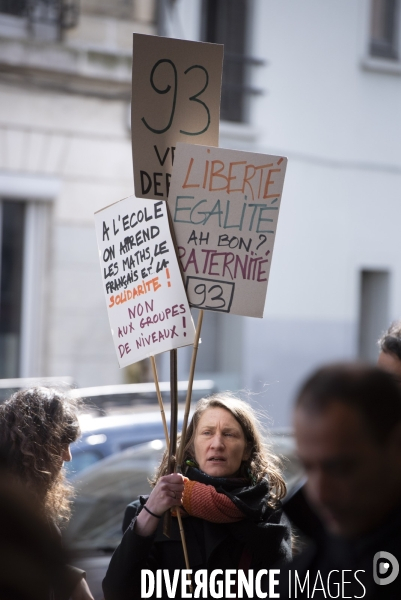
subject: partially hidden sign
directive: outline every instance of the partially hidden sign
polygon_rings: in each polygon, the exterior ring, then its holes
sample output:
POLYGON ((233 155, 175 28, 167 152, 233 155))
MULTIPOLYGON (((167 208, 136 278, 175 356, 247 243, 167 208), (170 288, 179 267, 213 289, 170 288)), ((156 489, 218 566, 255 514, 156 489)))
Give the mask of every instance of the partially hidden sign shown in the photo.
POLYGON ((194 342, 194 327, 169 227, 167 208, 165 201, 143 200, 131 196, 95 213, 95 221, 103 285, 113 339, 120 367, 124 367, 155 354, 190 344, 194 342))
POLYGON ((174 168, 168 203, 174 225, 189 301, 192 306, 202 309, 255 317, 263 317, 263 313, 287 161, 284 157, 237 151, 197 145, 177 144, 174 168))
POLYGON ((135 194, 139 198, 167 199, 174 157, 176 142, 183 142, 218 146, 219 138, 219 121, 223 51, 222 45, 180 40, 139 34, 133 35, 132 105, 131 122, 135 194))

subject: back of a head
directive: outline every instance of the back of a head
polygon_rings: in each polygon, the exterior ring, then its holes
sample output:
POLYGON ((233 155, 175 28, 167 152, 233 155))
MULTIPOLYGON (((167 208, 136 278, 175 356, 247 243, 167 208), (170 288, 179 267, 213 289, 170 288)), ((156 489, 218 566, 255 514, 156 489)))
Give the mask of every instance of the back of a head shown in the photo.
POLYGON ((391 375, 376 367, 362 364, 335 364, 320 368, 303 384, 296 401, 296 408, 301 408, 312 413, 324 412, 335 402, 341 402, 356 410, 364 417, 365 421, 374 437, 379 441, 383 441, 394 427, 401 421, 401 391, 391 375))
POLYGON ((0 452, 4 457, 7 469, 13 476, 32 491, 38 499, 46 504, 52 517, 57 517, 57 505, 63 511, 65 486, 60 475, 62 464, 63 449, 78 438, 80 431, 77 415, 77 403, 55 389, 39 387, 18 391, 0 406, 0 452))
POLYGON ((381 337, 378 342, 379 347, 381 352, 393 354, 401 361, 401 321, 394 321, 391 325, 381 337))

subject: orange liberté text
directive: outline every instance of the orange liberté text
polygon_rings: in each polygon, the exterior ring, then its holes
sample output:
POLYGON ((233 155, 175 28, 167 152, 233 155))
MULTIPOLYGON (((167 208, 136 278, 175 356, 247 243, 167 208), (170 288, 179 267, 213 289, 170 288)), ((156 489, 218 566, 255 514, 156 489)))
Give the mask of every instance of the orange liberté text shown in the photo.
POLYGON ((182 185, 182 189, 201 188, 211 192, 222 191, 228 194, 236 193, 251 194, 252 200, 274 198, 280 195, 271 190, 275 183, 273 178, 275 173, 281 172, 281 163, 285 160, 281 157, 275 165, 273 162, 261 165, 257 165, 250 164, 246 161, 234 161, 226 164, 221 160, 206 160, 203 169, 203 175, 198 180, 192 172, 195 159, 191 156, 188 166, 184 181, 182 185))

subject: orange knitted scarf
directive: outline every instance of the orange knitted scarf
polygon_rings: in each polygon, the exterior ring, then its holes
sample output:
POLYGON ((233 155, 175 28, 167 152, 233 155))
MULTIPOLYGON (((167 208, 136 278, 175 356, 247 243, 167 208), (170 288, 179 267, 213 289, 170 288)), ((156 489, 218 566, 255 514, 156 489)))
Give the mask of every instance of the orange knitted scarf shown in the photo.
POLYGON ((245 518, 245 516, 226 495, 218 492, 214 486, 202 483, 185 478, 184 485, 184 490, 182 503, 183 507, 188 514, 215 523, 231 523, 239 521, 245 518))
POLYGON ((268 503, 270 491, 268 477, 263 477, 258 483, 244 478, 222 478, 210 476, 191 465, 187 462, 187 467, 185 471, 183 499, 181 507, 182 516, 191 515, 215 523, 234 523, 245 519, 254 522, 266 521, 275 510, 268 503))

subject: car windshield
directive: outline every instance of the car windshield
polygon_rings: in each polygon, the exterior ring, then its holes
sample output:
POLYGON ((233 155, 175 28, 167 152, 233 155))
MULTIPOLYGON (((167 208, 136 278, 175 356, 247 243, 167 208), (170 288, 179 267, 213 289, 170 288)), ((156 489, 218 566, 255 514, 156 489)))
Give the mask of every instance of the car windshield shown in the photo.
POLYGON ((71 545, 75 550, 86 549, 108 550, 115 548, 119 543, 122 533, 121 529, 123 516, 126 506, 140 495, 150 493, 151 489, 148 479, 153 475, 157 466, 160 462, 165 446, 161 440, 155 440, 148 443, 133 447, 102 460, 73 477, 72 482, 77 493, 73 508, 73 516, 68 527, 67 534, 71 545))
MULTIPOLYGON (((164 431, 159 410, 152 411, 148 410, 91 418, 81 419, 82 437, 76 442, 71 445, 72 461, 65 464, 67 475, 70 479, 76 474, 101 460, 131 447, 140 445, 164 437, 164 431)), ((178 427, 182 427, 183 411, 178 410, 178 427)), ((167 416, 167 426, 171 422, 167 416)))
MULTIPOLYGON (((122 535, 122 522, 126 506, 140 495, 150 494, 151 489, 148 479, 153 475, 161 459, 165 446, 164 440, 153 440, 152 442, 129 448, 96 463, 75 476, 72 481, 77 494, 74 502, 73 515, 67 531, 68 540, 73 550, 92 550, 113 551, 120 542, 122 535)), ((272 435, 273 451, 283 457, 284 476, 289 490, 300 477, 301 468, 295 452, 292 435, 272 435)))

